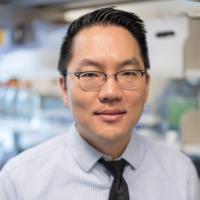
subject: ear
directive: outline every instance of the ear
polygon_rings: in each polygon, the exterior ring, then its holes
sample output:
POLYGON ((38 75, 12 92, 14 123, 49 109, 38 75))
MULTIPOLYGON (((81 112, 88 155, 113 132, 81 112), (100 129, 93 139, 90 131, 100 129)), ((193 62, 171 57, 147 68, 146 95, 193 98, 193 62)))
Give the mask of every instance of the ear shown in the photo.
POLYGON ((146 85, 145 98, 145 104, 147 102, 149 94, 150 80, 150 76, 147 72, 146 77, 146 85))
POLYGON ((60 85, 63 99, 63 101, 66 107, 67 106, 68 108, 68 101, 67 86, 67 82, 65 77, 60 77, 59 80, 60 85))

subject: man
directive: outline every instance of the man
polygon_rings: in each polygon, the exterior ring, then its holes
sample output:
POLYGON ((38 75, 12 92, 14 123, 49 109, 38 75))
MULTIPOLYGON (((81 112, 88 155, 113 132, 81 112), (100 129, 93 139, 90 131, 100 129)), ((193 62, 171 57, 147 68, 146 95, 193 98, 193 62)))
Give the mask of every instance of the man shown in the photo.
POLYGON ((60 80, 64 102, 74 115, 75 122, 66 134, 59 136, 24 153, 12 160, 5 166, 0 175, 0 200, 7 200, 101 200, 112 199, 119 200, 199 200, 199 187, 196 172, 190 161, 182 154, 154 144, 139 135, 131 133, 139 119, 148 96, 149 86, 149 75, 147 71, 149 67, 148 54, 143 22, 134 14, 110 8, 102 8, 79 18, 70 25, 61 48, 59 67, 62 76, 60 80))

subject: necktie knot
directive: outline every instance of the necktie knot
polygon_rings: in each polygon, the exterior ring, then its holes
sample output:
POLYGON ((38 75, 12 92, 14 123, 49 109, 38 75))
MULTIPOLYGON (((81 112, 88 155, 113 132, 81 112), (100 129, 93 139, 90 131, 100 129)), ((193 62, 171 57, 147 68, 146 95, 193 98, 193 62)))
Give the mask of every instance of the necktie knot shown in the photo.
POLYGON ((123 159, 114 161, 105 161, 104 159, 100 159, 100 163, 102 163, 109 172, 115 177, 121 177, 123 173, 126 163, 127 162, 123 159))

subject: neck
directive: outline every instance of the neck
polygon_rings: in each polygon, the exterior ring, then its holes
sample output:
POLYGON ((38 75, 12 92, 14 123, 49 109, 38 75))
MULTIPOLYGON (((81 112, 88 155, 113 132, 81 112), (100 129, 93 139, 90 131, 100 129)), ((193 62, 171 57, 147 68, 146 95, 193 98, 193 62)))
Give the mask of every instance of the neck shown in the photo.
POLYGON ((102 152, 102 153, 111 157, 112 159, 113 160, 114 160, 120 157, 123 153, 127 146, 127 145, 122 147, 122 146, 117 145, 113 145, 112 149, 109 145, 106 149, 105 145, 102 149, 99 148, 98 150, 102 152))

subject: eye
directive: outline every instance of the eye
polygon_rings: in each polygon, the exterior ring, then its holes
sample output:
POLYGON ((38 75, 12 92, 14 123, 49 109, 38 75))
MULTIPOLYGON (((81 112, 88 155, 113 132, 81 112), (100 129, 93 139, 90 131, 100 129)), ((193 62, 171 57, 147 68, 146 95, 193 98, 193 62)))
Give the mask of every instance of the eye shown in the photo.
POLYGON ((138 73, 135 71, 125 71, 121 73, 121 76, 126 77, 133 77, 138 76, 138 73))
POLYGON ((80 74, 80 77, 83 78, 94 78, 99 77, 99 74, 96 72, 84 72, 80 74))

